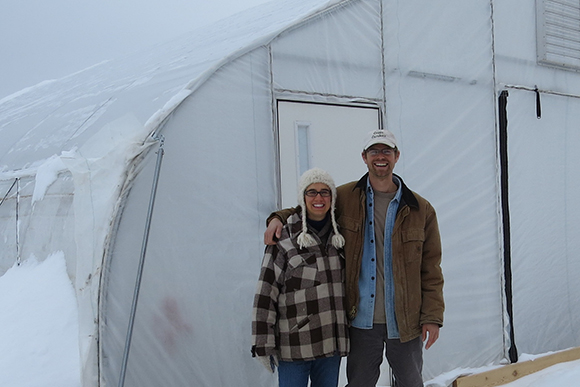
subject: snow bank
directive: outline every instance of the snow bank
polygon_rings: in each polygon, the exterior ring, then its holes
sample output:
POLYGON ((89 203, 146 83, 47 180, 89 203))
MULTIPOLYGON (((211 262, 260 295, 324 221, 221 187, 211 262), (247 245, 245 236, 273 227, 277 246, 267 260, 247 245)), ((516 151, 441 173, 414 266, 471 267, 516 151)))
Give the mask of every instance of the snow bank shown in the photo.
MULTIPOLYGON (((502 387, 575 387, 580 386, 580 360, 559 363, 547 368, 521 378, 509 383, 503 384, 502 387)), ((456 379, 462 376, 470 375, 488 371, 502 367, 502 365, 491 365, 489 366, 474 368, 458 368, 440 375, 424 383, 425 387, 450 387, 456 379)), ((523 362, 540 358, 560 351, 537 354, 521 354, 519 357, 519 362, 523 362)))
POLYGON ((0 349, 0 384, 4 387, 77 387, 81 385, 80 374, 77 307, 74 290, 67 275, 64 255, 61 251, 50 255, 41 263, 34 256, 26 260, 19 266, 15 265, 0 278, 0 349))
POLYGON ((522 378, 510 383, 504 385, 504 387, 551 387, 555 386, 560 387, 576 387, 580 385, 580 360, 575 361, 560 363, 522 378))

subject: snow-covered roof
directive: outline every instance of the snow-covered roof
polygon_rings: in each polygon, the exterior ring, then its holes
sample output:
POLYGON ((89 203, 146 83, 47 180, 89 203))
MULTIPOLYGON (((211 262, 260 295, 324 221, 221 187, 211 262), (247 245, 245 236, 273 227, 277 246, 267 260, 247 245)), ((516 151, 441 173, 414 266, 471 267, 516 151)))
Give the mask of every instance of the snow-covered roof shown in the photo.
POLYGON ((291 0, 283 2, 273 1, 222 20, 206 28, 197 29, 166 43, 118 59, 106 61, 60 79, 44 81, 32 87, 24 89, 0 100, 0 171, 5 172, 32 168, 53 155, 80 147, 86 142, 104 125, 127 115, 134 116, 144 127, 144 137, 156 128, 174 108, 220 66, 250 50, 267 42, 282 31, 326 8, 345 1, 331 0, 291 0))

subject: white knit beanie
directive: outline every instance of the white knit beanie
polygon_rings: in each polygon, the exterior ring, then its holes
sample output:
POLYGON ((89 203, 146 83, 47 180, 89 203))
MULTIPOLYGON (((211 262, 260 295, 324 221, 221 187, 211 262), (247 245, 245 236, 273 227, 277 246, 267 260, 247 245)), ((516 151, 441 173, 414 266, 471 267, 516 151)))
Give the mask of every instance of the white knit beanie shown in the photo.
POLYGON ((333 179, 327 172, 319 168, 313 168, 303 173, 298 186, 298 202, 302 209, 302 231, 298 237, 297 240, 301 248, 310 247, 316 245, 317 243, 313 236, 308 233, 306 214, 306 209, 304 197, 304 193, 309 186, 314 183, 322 183, 327 185, 330 189, 332 194, 331 199, 331 205, 330 212, 332 225, 334 233, 331 240, 332 245, 337 248, 342 248, 345 242, 344 238, 339 232, 335 217, 336 189, 333 179))

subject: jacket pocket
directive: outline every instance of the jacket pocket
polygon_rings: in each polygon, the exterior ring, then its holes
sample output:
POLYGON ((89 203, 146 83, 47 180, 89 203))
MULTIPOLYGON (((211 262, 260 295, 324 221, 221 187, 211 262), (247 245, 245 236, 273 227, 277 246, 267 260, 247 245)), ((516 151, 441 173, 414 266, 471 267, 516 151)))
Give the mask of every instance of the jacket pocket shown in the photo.
POLYGON ((338 225, 339 224, 341 232, 346 231, 352 232, 354 233, 358 233, 361 227, 360 222, 352 218, 344 216, 340 216, 337 220, 338 225))
POLYGON ((291 333, 299 330, 305 326, 309 323, 311 318, 314 315, 310 314, 296 323, 293 327, 290 328, 289 332, 291 333))
POLYGON ((308 254, 310 255, 295 255, 288 260, 288 267, 291 271, 292 270, 296 269, 302 266, 309 266, 316 265, 317 261, 316 255, 312 254, 308 254))
POLYGON ((319 285, 320 281, 317 279, 318 275, 317 259, 314 254, 306 256, 300 255, 296 255, 289 259, 286 272, 285 287, 286 287, 285 291, 290 292, 302 289, 310 288, 319 285))
POLYGON ((423 246, 425 239, 425 233, 423 229, 410 229, 408 230, 402 231, 402 238, 405 260, 405 261, 409 262, 413 262, 422 259, 422 254, 423 246))

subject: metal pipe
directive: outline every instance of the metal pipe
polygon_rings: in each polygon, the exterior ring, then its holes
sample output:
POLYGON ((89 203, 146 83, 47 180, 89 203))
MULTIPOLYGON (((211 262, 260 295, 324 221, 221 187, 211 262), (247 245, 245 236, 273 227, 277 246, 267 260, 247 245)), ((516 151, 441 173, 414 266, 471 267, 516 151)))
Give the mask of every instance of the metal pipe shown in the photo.
POLYGON ((0 207, 4 202, 15 185, 18 180, 18 178, 15 178, 15 179, 11 186, 6 193, 3 198, 0 202, 0 207))
POLYGON ((16 252, 17 256, 16 258, 17 266, 20 266, 21 262, 19 240, 20 240, 19 229, 20 229, 19 224, 20 220, 19 217, 20 195, 20 178, 16 178, 16 189, 17 193, 16 206, 15 213, 16 211, 16 252))
POLYGON ((136 311, 140 288, 143 270, 147 247, 151 223, 152 216, 162 160, 164 153, 164 137, 160 135, 157 139, 160 143, 157 158, 152 188, 150 198, 143 239, 137 275, 130 315, 122 363, 120 376, 118 386, 123 387, 124 385, 127 366, 135 318, 136 311))
POLYGON ((16 186, 16 190, 15 217, 15 233, 16 255, 16 262, 19 267, 21 263, 19 240, 19 215, 20 193, 20 179, 21 178, 17 177, 12 184, 0 202, 0 205, 2 205, 15 185, 16 186))

